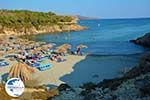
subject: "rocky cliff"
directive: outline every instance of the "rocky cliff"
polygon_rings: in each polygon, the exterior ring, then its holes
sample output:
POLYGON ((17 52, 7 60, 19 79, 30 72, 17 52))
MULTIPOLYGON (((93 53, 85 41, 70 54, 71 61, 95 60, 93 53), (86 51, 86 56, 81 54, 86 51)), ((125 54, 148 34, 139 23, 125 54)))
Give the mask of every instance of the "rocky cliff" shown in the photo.
POLYGON ((59 26, 61 25, 47 26, 41 26, 38 28, 37 28, 33 26, 32 26, 28 28, 23 27, 18 29, 11 28, 7 27, 3 27, 3 29, 0 29, 1 30, 0 34, 13 35, 29 35, 43 33, 47 33, 62 32, 76 31, 80 31, 86 29, 86 28, 79 25, 73 24, 71 25, 63 25, 59 26))

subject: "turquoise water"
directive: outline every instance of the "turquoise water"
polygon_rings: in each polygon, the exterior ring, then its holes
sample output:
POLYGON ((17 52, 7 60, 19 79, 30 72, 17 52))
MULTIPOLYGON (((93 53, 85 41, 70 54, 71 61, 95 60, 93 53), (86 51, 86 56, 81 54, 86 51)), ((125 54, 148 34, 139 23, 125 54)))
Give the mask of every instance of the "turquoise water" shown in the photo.
POLYGON ((86 44, 89 48, 82 51, 86 52, 91 54, 84 60, 76 64, 74 68, 75 70, 71 74, 67 75, 64 76, 60 78, 63 81, 73 86, 77 86, 83 83, 91 81, 96 82, 98 82, 104 79, 106 79, 116 77, 120 75, 119 71, 126 67, 132 67, 138 65, 139 55, 149 50, 140 46, 138 46, 128 42, 129 40, 134 39, 143 35, 147 32, 150 32, 150 19, 104 19, 102 20, 85 20, 79 21, 79 24, 85 26, 89 27, 87 30, 75 32, 71 32, 67 33, 66 32, 59 34, 61 33, 49 34, 43 34, 37 35, 35 39, 36 41, 53 42, 59 45, 66 43, 72 44, 74 50, 77 45, 82 44, 86 44))

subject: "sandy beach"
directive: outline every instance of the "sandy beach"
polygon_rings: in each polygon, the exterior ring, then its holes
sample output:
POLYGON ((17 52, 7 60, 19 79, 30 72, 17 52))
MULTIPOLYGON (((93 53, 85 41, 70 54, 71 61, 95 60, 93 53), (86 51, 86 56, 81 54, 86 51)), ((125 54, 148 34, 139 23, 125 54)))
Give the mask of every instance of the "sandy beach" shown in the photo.
MULTIPOLYGON (((37 80, 39 83, 39 85, 47 84, 56 85, 58 86, 59 85, 62 83, 65 83, 59 79, 61 77, 72 72, 73 71, 73 67, 74 65, 82 60, 84 60, 86 56, 81 56, 71 55, 67 55, 69 56, 65 56, 67 57, 67 61, 59 63, 55 62, 49 60, 49 61, 52 65, 52 67, 51 68, 44 71, 39 71, 37 68, 36 71, 33 75, 32 78, 33 80, 37 80)), ((13 64, 18 63, 15 61, 10 61, 12 62, 8 61, 12 64, 8 65, 10 66, 0 67, 0 76, 1 76, 9 72, 10 69, 13 64)))
MULTIPOLYGON (((13 77, 20 77, 24 82, 26 88, 23 94, 23 95, 19 97, 25 99, 23 98, 29 99, 33 97, 36 98, 42 98, 52 97, 59 94, 59 91, 54 87, 50 88, 52 90, 48 91, 46 90, 49 89, 44 87, 45 85, 52 86, 58 86, 65 82, 59 79, 62 77, 74 71, 74 66, 78 63, 86 58, 86 55, 82 56, 75 54, 68 53, 67 51, 63 51, 66 52, 62 55, 56 56, 58 54, 52 53, 55 52, 64 52, 60 50, 66 50, 68 45, 68 48, 70 48, 70 44, 64 44, 60 46, 54 46, 53 48, 51 46, 53 44, 47 44, 43 42, 38 42, 20 38, 13 37, 8 35, 0 35, 0 40, 1 44, 0 49, 0 63, 2 64, 6 62, 9 65, 1 65, 0 68, 0 83, 4 83, 9 79, 13 77), (38 58, 43 58, 43 60, 39 61, 38 60, 40 59, 36 59, 32 58, 32 60, 29 58, 24 58, 25 61, 18 57, 23 57, 22 51, 23 52, 27 52, 29 53, 27 54, 34 58, 34 54, 40 53, 42 55, 38 58), (41 70, 37 67, 33 66, 33 65, 28 63, 28 61, 31 61, 40 62, 40 65, 45 64, 50 64, 50 66, 49 67, 42 70, 41 70), (31 73, 30 74, 29 69, 33 69, 31 73), (51 48, 51 50, 56 50, 52 52, 51 51, 48 49, 51 48), (44 92, 44 96, 42 95, 38 95, 44 92), (26 67, 23 65, 27 65, 26 67), (12 77, 9 76, 12 75, 12 77)), ((1 84, 0 89, 1 94, 5 96, 6 100, 10 98, 4 91, 4 84, 1 84)))
MULTIPOLYGON (((34 51, 32 51, 33 49, 32 49, 27 53, 32 56, 34 55, 32 54, 41 53, 45 60, 41 61, 45 64, 49 64, 52 66, 43 70, 39 70, 38 68, 34 67, 26 62, 21 62, 25 64, 26 63, 29 67, 34 69, 34 73, 28 74, 30 79, 28 79, 33 81, 33 80, 39 83, 36 83, 36 85, 47 85, 47 84, 51 85, 55 85, 57 86, 64 82, 60 80, 60 78, 67 74, 71 73, 73 70, 74 65, 81 61, 85 59, 86 57, 85 55, 83 56, 68 54, 64 55, 66 56, 61 56, 57 59, 65 59, 65 61, 61 61, 59 62, 55 60, 52 60, 51 56, 56 54, 47 54, 48 52, 49 45, 45 44, 45 43, 41 45, 41 43, 24 39, 12 37, 12 39, 10 39, 11 36, 4 35, 0 35, 1 42, 2 44, 0 48, 1 49, 0 54, 1 52, 0 59, 4 60, 4 62, 8 62, 9 64, 5 66, 1 66, 0 69, 0 82, 5 81, 9 77, 7 76, 10 72, 11 68, 17 64, 19 64, 18 63, 17 59, 9 57, 4 57, 6 56, 10 56, 16 54, 21 51, 22 52, 26 51, 25 50, 21 48, 32 48, 34 47, 34 51), (8 48, 8 51, 5 50, 8 48), (12 49, 12 48, 16 48, 17 49, 12 49), (41 52, 44 51, 44 54, 41 52), (50 57, 45 57, 45 56, 49 56, 50 57), (19 49, 18 47, 19 45, 19 49)), ((23 74, 24 74, 28 73, 23 71, 22 70, 23 74)), ((24 66, 19 65, 21 69, 24 66)), ((63 51, 65 47, 59 47, 62 48, 63 48, 63 51)), ((66 46, 68 44, 66 44, 62 46, 66 46)), ((26 58, 26 61, 30 61, 29 59, 27 60, 26 58)), ((33 83, 28 83, 31 84, 33 83)), ((60 50, 62 50, 61 48, 60 50)), ((2 60, 1 62, 3 62, 2 60)), ((36 62, 38 62, 37 60, 36 62)))
POLYGON ((39 71, 38 69, 34 75, 33 75, 36 80, 38 80, 40 85, 45 84, 57 85, 57 86, 64 82, 60 80, 60 76, 61 77, 72 72, 73 70, 74 65, 82 60, 86 59, 85 58, 85 56, 80 56, 71 55, 67 56, 67 61, 59 63, 50 61, 52 65, 52 68, 44 71, 39 71))

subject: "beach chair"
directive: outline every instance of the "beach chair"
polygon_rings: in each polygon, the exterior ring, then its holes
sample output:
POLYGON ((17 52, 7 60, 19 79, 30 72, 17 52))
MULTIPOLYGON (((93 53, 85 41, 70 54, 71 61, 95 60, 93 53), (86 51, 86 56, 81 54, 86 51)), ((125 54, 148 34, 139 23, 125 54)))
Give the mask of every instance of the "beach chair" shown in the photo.
POLYGON ((40 63, 35 63, 31 64, 33 67, 39 67, 40 65, 40 63))
POLYGON ((0 59, 0 62, 4 61, 4 59, 0 59))
POLYGON ((7 66, 10 64, 7 62, 0 62, 0 67, 7 66))
POLYGON ((41 71, 43 71, 51 68, 53 66, 50 64, 41 64, 40 67, 37 68, 41 71))
POLYGON ((40 63, 36 62, 32 63, 34 62, 29 61, 25 62, 30 66, 35 67, 39 67, 40 65, 40 63))

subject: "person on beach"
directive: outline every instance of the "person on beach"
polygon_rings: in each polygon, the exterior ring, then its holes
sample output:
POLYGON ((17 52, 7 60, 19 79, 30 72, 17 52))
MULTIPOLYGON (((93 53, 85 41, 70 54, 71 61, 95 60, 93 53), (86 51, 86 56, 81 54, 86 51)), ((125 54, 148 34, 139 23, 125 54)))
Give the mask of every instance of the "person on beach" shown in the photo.
POLYGON ((81 48, 77 48, 77 52, 76 50, 78 56, 79 55, 80 55, 81 48))

